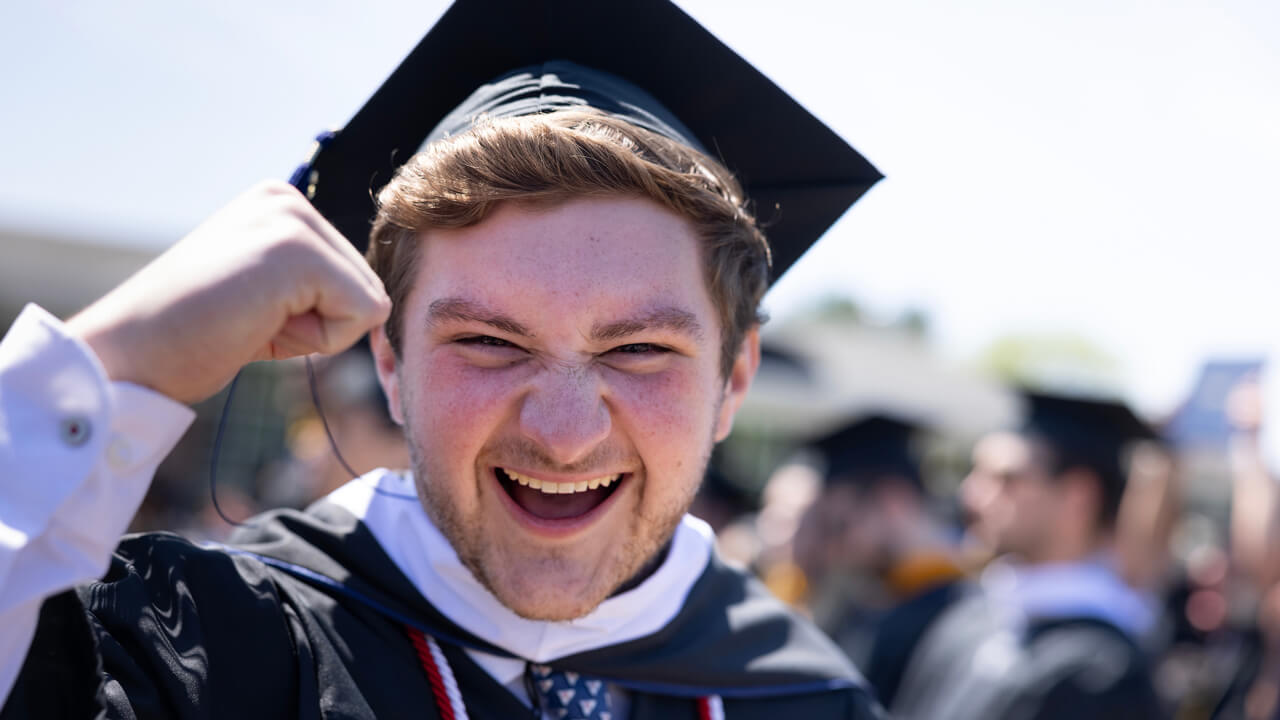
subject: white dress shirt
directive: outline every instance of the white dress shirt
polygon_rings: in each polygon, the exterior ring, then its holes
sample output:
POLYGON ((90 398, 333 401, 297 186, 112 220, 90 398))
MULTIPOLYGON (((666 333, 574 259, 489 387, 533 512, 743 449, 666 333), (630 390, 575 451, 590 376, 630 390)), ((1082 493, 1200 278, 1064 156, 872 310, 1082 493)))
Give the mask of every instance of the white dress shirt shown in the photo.
POLYGON ((42 600, 105 573, 113 551, 144 496, 154 472, 195 417, 191 409, 137 385, 111 381, 88 346, 67 334, 60 321, 36 306, 28 304, 0 343, 0 703, 9 694, 34 634, 42 600))

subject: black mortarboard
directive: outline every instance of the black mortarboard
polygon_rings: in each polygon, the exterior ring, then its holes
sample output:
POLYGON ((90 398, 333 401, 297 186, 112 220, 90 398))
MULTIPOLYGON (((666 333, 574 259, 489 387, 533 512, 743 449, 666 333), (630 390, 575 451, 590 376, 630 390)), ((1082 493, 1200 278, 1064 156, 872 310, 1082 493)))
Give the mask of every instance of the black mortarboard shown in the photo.
POLYGON ((1039 439, 1047 445, 1052 455, 1052 470, 1056 473, 1077 466, 1093 470, 1102 482, 1104 494, 1104 512, 1112 516, 1119 504, 1126 480, 1125 455, 1130 446, 1141 440, 1156 440, 1158 435, 1125 404, 1118 400, 1066 396, 1026 391, 1027 410, 1022 429, 1023 434, 1039 439))
POLYGON ((648 128, 692 141, 725 164, 742 183, 771 244, 776 279, 882 175, 841 138, 668 0, 457 0, 344 129, 323 138, 313 156, 295 175, 294 184, 307 191, 316 207, 359 248, 364 248, 374 211, 372 195, 434 130, 458 129, 471 112, 453 113, 462 102, 494 111, 493 100, 501 104, 498 115, 518 106, 534 112, 547 108, 526 92, 548 74, 557 79, 552 94, 622 114, 648 128), (535 81, 476 99, 473 92, 521 68, 535 81), (564 60, 575 65, 546 64, 564 60))
POLYGON ((822 455, 826 462, 826 477, 829 483, 845 483, 863 486, 872 486, 890 477, 905 479, 917 487, 921 486, 920 455, 915 441, 920 428, 912 423, 884 415, 874 415, 859 420, 815 441, 814 446, 822 455))
POLYGON ((740 484, 733 481, 725 473, 715 454, 708 464, 701 484, 698 489, 698 495, 729 508, 736 515, 758 510, 758 499, 740 484))

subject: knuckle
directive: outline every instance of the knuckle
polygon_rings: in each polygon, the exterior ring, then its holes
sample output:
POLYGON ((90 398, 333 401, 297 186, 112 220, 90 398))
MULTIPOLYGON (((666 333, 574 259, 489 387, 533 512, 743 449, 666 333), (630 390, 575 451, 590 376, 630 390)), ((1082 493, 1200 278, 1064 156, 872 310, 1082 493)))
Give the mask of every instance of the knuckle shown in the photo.
POLYGON ((267 207, 278 213, 290 215, 300 219, 309 218, 317 213, 310 203, 293 187, 280 181, 269 181, 268 185, 264 184, 261 196, 267 207))
POLYGON ((271 231, 272 240, 267 251, 273 261, 297 263, 315 254, 310 229, 305 223, 295 218, 283 217, 276 220, 271 231))

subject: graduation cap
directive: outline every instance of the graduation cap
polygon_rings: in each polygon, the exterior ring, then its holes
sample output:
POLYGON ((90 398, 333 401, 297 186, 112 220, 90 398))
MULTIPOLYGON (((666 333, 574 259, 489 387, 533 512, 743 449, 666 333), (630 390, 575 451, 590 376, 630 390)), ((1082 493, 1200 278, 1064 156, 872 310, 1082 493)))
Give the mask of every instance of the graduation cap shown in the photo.
POLYGON ((584 103, 708 152, 728 167, 740 181, 770 241, 775 279, 796 260, 882 175, 840 137, 668 0, 457 0, 344 129, 324 136, 293 180, 321 213, 362 251, 375 213, 372 196, 429 137, 463 129, 477 109, 492 115, 528 114, 584 103))
POLYGON ((874 415, 854 422, 814 442, 814 446, 827 461, 826 479, 829 483, 846 484, 869 487, 892 477, 904 479, 917 488, 922 488, 920 457, 916 441, 920 427, 905 420, 885 415, 874 415))
POLYGON ((731 509, 734 516, 758 510, 758 498, 737 482, 732 481, 722 468, 715 452, 712 459, 708 464, 701 484, 698 489, 698 496, 731 509))
POLYGON ((1126 482, 1126 454, 1133 444, 1143 440, 1155 441, 1160 437, 1124 403, 1116 400, 1056 395, 1024 390, 1028 411, 1022 427, 1022 434, 1038 439, 1047 445, 1052 455, 1052 470, 1056 473, 1075 467, 1083 467, 1093 471, 1101 481, 1104 498, 1104 517, 1115 517, 1126 482))

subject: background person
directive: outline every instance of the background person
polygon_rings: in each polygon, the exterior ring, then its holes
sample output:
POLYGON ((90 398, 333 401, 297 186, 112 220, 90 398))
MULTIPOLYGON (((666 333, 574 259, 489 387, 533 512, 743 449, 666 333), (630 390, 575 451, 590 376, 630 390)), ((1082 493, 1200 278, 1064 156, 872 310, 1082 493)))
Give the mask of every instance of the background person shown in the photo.
POLYGON ((1151 683, 1147 659, 1137 643, 1154 621, 1149 602, 1121 580, 1112 555, 1112 530, 1124 490, 1126 448, 1152 434, 1124 405, 1108 401, 1029 393, 1029 416, 1019 431, 988 434, 974 447, 973 467, 960 492, 975 535, 999 558, 982 573, 982 579, 935 620, 914 648, 890 711, 902 718, 1052 718, 1056 717, 1159 718, 1163 712, 1151 683))

